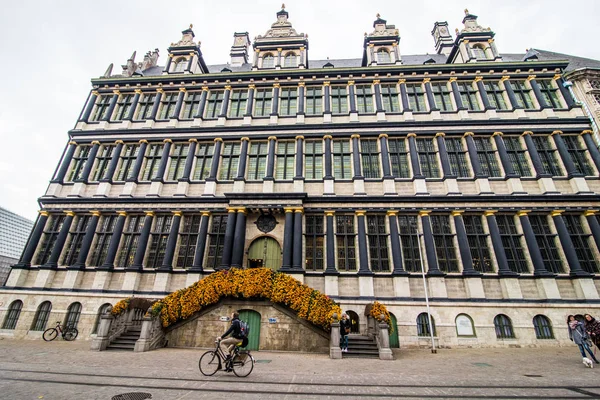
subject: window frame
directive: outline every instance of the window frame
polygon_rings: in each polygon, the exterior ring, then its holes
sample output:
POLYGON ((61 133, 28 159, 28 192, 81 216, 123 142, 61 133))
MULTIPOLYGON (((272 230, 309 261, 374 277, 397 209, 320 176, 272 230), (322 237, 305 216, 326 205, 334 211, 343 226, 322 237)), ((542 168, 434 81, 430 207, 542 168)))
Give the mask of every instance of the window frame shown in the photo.
POLYGON ((367 238, 368 252, 370 268, 372 272, 390 272, 391 266, 388 242, 389 233, 387 231, 386 220, 385 215, 377 214, 368 214, 366 217, 366 223, 367 227, 366 232, 367 238))
POLYGON ((102 215, 102 219, 99 223, 95 233, 95 242, 90 259, 89 266, 100 267, 106 258, 117 220, 119 216, 115 214, 102 215))
POLYGON ((513 327, 512 322, 510 318, 504 314, 499 314, 494 317, 494 321, 493 319, 496 334, 496 338, 500 340, 510 339, 514 339, 516 338, 513 327))
POLYGON ((325 268, 324 246, 325 238, 325 229, 324 216, 319 214, 307 214, 305 217, 305 230, 304 234, 305 242, 305 271, 323 271, 325 268))
POLYGON ((409 108, 414 112, 428 112, 427 103, 425 97, 425 91, 422 83, 406 83, 406 90, 409 104, 409 108))
POLYGON ((335 180, 347 180, 352 179, 352 151, 350 141, 346 139, 333 139, 332 144, 333 175, 335 180), (339 144, 339 148, 336 152, 336 144, 339 144))
POLYGON ((7 330, 15 330, 22 310, 23 304, 23 300, 18 299, 11 302, 8 308, 2 325, 2 329, 7 330))
POLYGON ((450 219, 450 215, 435 214, 430 216, 432 231, 438 263, 439 270, 445 273, 456 273, 460 272, 459 269, 456 247, 454 243, 454 239, 456 235, 452 230, 452 225, 450 219))
POLYGON ((489 234, 485 232, 482 216, 469 214, 462 217, 465 228, 467 239, 472 260, 473 268, 477 271, 483 273, 494 273, 494 266, 492 260, 492 255, 488 243, 489 234))
POLYGON ((157 214, 153 219, 152 229, 150 233, 149 244, 147 252, 146 267, 151 268, 160 268, 166 251, 168 239, 171 232, 174 217, 173 214, 157 214))
POLYGON ((549 318, 541 314, 537 314, 539 315, 534 316, 533 320, 534 330, 536 335, 536 339, 544 340, 555 339, 552 324, 549 318))
POLYGON ((438 157, 438 150, 436 147, 432 138, 419 138, 415 138, 420 168, 422 174, 425 178, 438 179, 440 178, 440 169, 438 157))
POLYGON ((178 242, 179 244, 176 258, 174 268, 179 268, 184 269, 193 265, 196 249, 197 240, 201 226, 202 214, 184 214, 180 230, 178 233, 178 242))
POLYGON ((336 263, 338 271, 348 272, 357 271, 357 266, 356 257, 357 253, 356 248, 356 236, 357 238, 355 219, 355 215, 351 214, 335 214, 336 263))
POLYGON ((481 166, 482 172, 484 174, 488 177, 502 177, 502 172, 498 161, 497 152, 492 143, 490 137, 473 137, 479 162, 481 166))
POLYGON ((496 223, 497 223, 503 247, 503 249, 507 259, 509 269, 516 273, 530 273, 529 263, 525 255, 525 251, 522 242, 523 234, 519 233, 515 221, 515 216, 511 214, 501 214, 496 216, 496 223))
POLYGON ((228 181, 234 180, 237 176, 239 165, 241 149, 241 142, 224 142, 222 153, 220 157, 219 180, 228 181))
POLYGON ((544 265, 548 271, 558 274, 565 273, 564 267, 560 253, 559 247, 556 241, 558 235, 552 232, 550 227, 549 216, 540 214, 534 214, 528 216, 531 225, 543 260, 544 265))

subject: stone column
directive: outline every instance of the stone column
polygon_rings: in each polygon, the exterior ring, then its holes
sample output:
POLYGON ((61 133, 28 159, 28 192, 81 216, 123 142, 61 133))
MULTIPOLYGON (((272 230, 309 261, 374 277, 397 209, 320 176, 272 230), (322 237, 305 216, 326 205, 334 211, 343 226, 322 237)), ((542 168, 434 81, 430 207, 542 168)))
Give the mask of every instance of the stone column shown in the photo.
POLYGON ((255 89, 255 84, 251 84, 249 85, 248 86, 248 97, 246 105, 246 109, 245 112, 244 117, 248 117, 251 118, 252 116, 253 105, 255 89))
POLYGON ((136 89, 134 90, 135 94, 132 102, 131 109, 130 107, 128 114, 125 116, 124 120, 129 121, 133 120, 137 106, 139 102, 140 97, 142 93, 142 89, 136 89))
POLYGON ((120 156, 124 143, 122 140, 116 140, 115 142, 116 146, 113 152, 111 160, 107 171, 104 177, 100 179, 101 182, 105 182, 112 183, 115 171, 118 165, 120 156))
POLYGON ((498 267, 498 276, 515 276, 519 275, 519 274, 510 270, 507 259, 499 229, 497 223, 495 215, 497 211, 485 211, 484 214, 486 218, 495 255, 498 267))
POLYGON ((233 247, 235 251, 232 252, 232 259, 231 268, 242 268, 245 245, 246 219, 246 207, 239 207, 237 210, 237 215, 234 236, 234 243, 233 247))
POLYGON ((418 157, 418 152, 416 142, 416 133, 409 133, 407 136, 409 144, 409 148, 410 160, 413 173, 413 178, 418 179, 425 179, 421 172, 420 165, 418 157))
POLYGON ((282 49, 283 48, 277 48, 277 54, 276 63, 276 67, 281 67, 282 49))
POLYGON ((325 211, 326 221, 326 267, 325 274, 338 274, 335 264, 335 245, 334 222, 334 211, 325 211))
POLYGON ((12 268, 29 268, 34 255, 38 245, 48 218, 49 214, 47 211, 39 210, 39 216, 33 229, 23 253, 19 262, 12 268))
POLYGON ((463 211, 456 210, 451 212, 454 220, 462 263, 463 265, 463 275, 470 276, 477 276, 482 275, 474 269, 473 264, 472 257, 470 251, 470 244, 469 246, 467 235, 462 216, 463 211))
POLYGON ((523 230, 528 249, 534 268, 534 275, 537 276, 549 277, 555 275, 546 269, 544 263, 535 235, 528 217, 529 210, 523 210, 518 212, 519 219, 523 230))
POLYGON ((84 167, 81 177, 76 181, 80 182, 87 183, 93 166, 95 161, 96 156, 100 145, 100 141, 91 141, 92 146, 84 167))
POLYGON ((44 265, 40 266, 40 269, 56 269, 58 266, 58 261, 66 240, 68 236, 70 227, 72 222, 75 215, 73 211, 65 211, 66 217, 63 223, 60 231, 58 235, 48 261, 44 265))
POLYGON ((425 91, 429 106, 430 111, 439 111, 439 109, 436 104, 431 85, 430 80, 432 79, 428 78, 425 78, 423 82, 424 83, 425 91))
POLYGON ((503 82, 506 91, 513 109, 521 109, 523 108, 519 103, 513 90, 509 78, 511 77, 507 76, 502 76, 501 80, 499 81, 503 82))
POLYGON ((194 52, 190 52, 189 55, 190 56, 189 59, 188 64, 186 68, 186 71, 190 73, 192 73, 192 68, 195 54, 194 52))
POLYGON ((456 178, 457 176, 452 173, 448 154, 447 149, 445 143, 445 133, 441 132, 437 132, 435 136, 437 142, 439 155, 440 155, 441 164, 443 173, 445 179, 450 178, 456 178))
POLYGON ((295 137, 296 143, 295 177, 294 180, 304 180, 303 173, 303 152, 304 136, 299 135, 295 137))
POLYGON ((323 138, 325 142, 324 145, 324 156, 325 174, 324 179, 333 179, 332 166, 332 153, 331 149, 332 135, 325 135, 323 138))
POLYGON ((258 67, 258 59, 259 59, 258 55, 260 51, 259 49, 255 49, 254 52, 253 69, 254 70, 256 70, 258 67))
MULTIPOLYGON (((438 263, 436 249, 431 225, 430 216, 431 211, 420 211, 419 215, 421 218, 422 227, 424 239, 425 250, 428 267, 427 275, 432 276, 441 276, 445 275, 439 268, 438 263)), ((419 239, 419 246, 421 246, 421 243, 419 239)))
POLYGON ((352 153, 354 172, 354 179, 363 179, 361 168, 360 154, 359 141, 360 135, 356 134, 351 135, 352 143, 352 153))
POLYGON ((155 121, 157 117, 158 109, 159 109, 163 93, 164 93, 163 89, 159 88, 157 90, 157 94, 153 106, 150 117, 149 119, 155 121))
POLYGON ((110 101, 107 111, 105 115, 102 119, 102 121, 110 121, 110 119, 113 113, 118 100, 120 94, 120 90, 113 90, 113 96, 110 101))
POLYGON ((90 211, 92 217, 89 222, 84 236, 76 263, 68 267, 68 269, 76 269, 81 270, 85 269, 86 265, 86 261, 95 235, 95 231, 101 214, 99 211, 90 211))
POLYGON ((457 82, 457 78, 455 77, 451 77, 449 81, 450 81, 452 89, 453 96, 456 104, 457 110, 458 111, 464 110, 468 109, 464 106, 460 92, 457 82))
POLYGON ((249 138, 247 137, 242 137, 241 140, 241 145, 239 162, 238 169, 237 180, 242 180, 242 182, 245 178, 246 166, 248 146, 249 142, 249 138))
POLYGON ((524 138, 528 152, 532 161, 532 163, 536 172, 537 178, 548 178, 552 176, 546 173, 543 166, 541 159, 538 153, 532 138, 533 132, 529 131, 525 131, 522 135, 524 138))
POLYGON ((330 119, 331 117, 331 108, 330 87, 330 83, 329 81, 325 81, 324 83, 323 81, 324 93, 324 114, 328 114, 330 119))
POLYGON ((274 136, 269 136, 268 139, 268 156, 266 173, 265 180, 273 180, 274 169, 275 159, 275 151, 276 139, 278 139, 274 136))
POLYGON ((197 118, 202 119, 204 114, 207 98, 209 88, 207 86, 203 86, 199 105, 198 110, 194 118, 197 118))
POLYGON ((181 182, 189 182, 192 170, 195 154, 196 148, 198 141, 194 138, 188 140, 189 144, 189 149, 184 168, 183 175, 179 180, 181 182))
POLYGON ((144 214, 146 214, 144 224, 138 240, 138 246, 135 253, 133 263, 130 267, 126 268, 129 270, 134 270, 141 271, 143 268, 143 264, 145 256, 147 246, 149 239, 154 216, 154 212, 148 211, 144 214))
POLYGON ((173 211, 173 218, 172 222, 171 227, 167 241, 165 252, 161 265, 157 270, 160 271, 170 271, 173 269, 172 267, 175 250, 179 233, 179 229, 182 215, 182 211, 173 211))
POLYGON ((171 139, 163 139, 164 146, 156 176, 152 178, 152 182, 164 182, 164 177, 169 158, 172 141, 171 139))
POLYGON ((193 263, 191 268, 188 269, 188 272, 203 272, 203 266, 206 244, 208 236, 208 228, 209 224, 210 212, 204 211, 206 212, 202 212, 200 227, 197 239, 193 263))
POLYGON ((577 105, 576 104, 571 94, 568 89, 564 86, 564 80, 560 74, 556 74, 553 79, 556 83, 556 84, 564 99, 568 108, 570 109, 577 105))
POLYGON ((553 138, 558 151, 565 167, 569 178, 576 177, 582 177, 585 175, 578 171, 570 155, 562 137, 562 131, 556 130, 552 132, 551 137, 553 138))
POLYGON ((230 96, 232 89, 231 85, 226 85, 225 88, 223 102, 222 102, 220 114, 219 113, 218 118, 226 118, 227 116, 230 96))
MULTIPOLYGON (((584 213, 594 240, 598 249, 600 249, 600 224, 596 216, 597 210, 588 210, 584 212, 584 213)), ((36 228, 37 230, 37 225, 36 228)))
POLYGON ((466 132, 463 137, 465 138, 467 144, 467 148, 469 156, 474 172, 476 179, 481 178, 487 178, 487 175, 483 171, 478 157, 477 150, 475 143, 473 138, 474 134, 473 132, 466 132))
POLYGON ((169 71, 173 56, 173 54, 168 54, 168 56, 165 67, 163 71, 168 73, 169 71))
POLYGON ((94 107, 98 96, 99 92, 95 90, 93 90, 90 96, 83 114, 80 120, 82 122, 89 122, 89 118, 94 107))
POLYGON ((306 113, 304 112, 305 106, 304 108, 305 100, 305 82, 299 82, 298 85, 298 100, 297 115, 303 115, 306 113))
POLYGON ((392 253, 393 269, 392 275, 395 276, 404 275, 408 275, 403 266, 402 253, 399 236, 397 216, 398 212, 396 211, 388 211, 387 214, 389 222, 390 230, 390 237, 392 253))
POLYGON ((351 80, 348 83, 349 98, 350 102, 349 101, 350 107, 350 113, 357 113, 356 101, 355 92, 355 81, 351 80))
POLYGON ((51 182, 54 183, 63 183, 65 176, 68 171, 70 165, 75 151, 78 144, 74 141, 69 141, 67 151, 61 163, 61 165, 55 177, 51 182))
POLYGON ((357 210, 356 213, 357 218, 358 234, 359 265, 358 275, 372 275, 373 273, 369 268, 369 264, 368 251, 366 230, 365 223, 365 218, 366 210, 357 210))
POLYGON ((541 109, 551 108, 551 105, 547 103, 546 99, 544 97, 538 84, 535 79, 536 75, 530 75, 527 79, 527 81, 529 81, 536 98, 537 98, 539 104, 541 109))
POLYGON ((137 184, 139 174, 141 170, 143 163, 146 150, 148 145, 148 141, 144 139, 139 140, 140 146, 138 153, 131 176, 127 178, 127 182, 136 182, 137 184))
POLYGON ((215 146, 214 148, 213 157, 211 165, 210 174, 206 181, 216 181, 217 174, 220 161, 221 150, 223 142, 222 138, 219 137, 214 139, 215 146))
POLYGON ((181 87, 183 88, 179 88, 179 92, 177 101, 175 109, 173 118, 178 119, 180 118, 181 109, 182 107, 186 91, 186 88, 181 87))
POLYGON ((284 234, 283 249, 283 260, 282 264, 281 271, 288 271, 292 268, 293 248, 293 237, 294 231, 293 227, 294 219, 294 207, 288 207, 284 208, 285 216, 284 234))
POLYGON ((406 86, 406 80, 401 78, 398 82, 400 87, 400 92, 403 110, 403 112, 412 112, 412 110, 410 107, 410 103, 408 97, 406 86))
POLYGON ((494 139, 506 177, 509 178, 514 178, 519 176, 516 174, 510 161, 508 153, 502 137, 504 133, 500 132, 494 132, 492 136, 494 139))
POLYGON ((302 220, 303 213, 303 209, 304 208, 300 207, 295 208, 294 219, 293 246, 292 268, 296 270, 304 270, 302 263, 303 255, 302 249, 303 237, 303 218, 302 220))
POLYGON ((487 95, 487 92, 484 85, 482 81, 484 77, 478 76, 475 78, 475 82, 478 88, 484 107, 485 110, 493 109, 497 108, 495 106, 491 105, 491 104, 487 95))
POLYGON ((594 131, 588 130, 583 130, 581 135, 585 143, 591 157, 597 170, 600 171, 600 152, 592 137, 594 131))
POLYGON ((118 212, 118 217, 114 227, 113 231, 107 252, 107 255, 102 265, 95 268, 98 270, 112 270, 114 267, 114 263, 117 253, 122 233, 126 219, 127 215, 125 211, 118 212))
POLYGON ((373 85, 374 89, 375 97, 376 112, 378 113, 387 111, 383 108, 381 93, 381 89, 380 80, 377 79, 373 81, 373 85))
POLYGON ((280 84, 276 83, 274 84, 273 85, 273 98, 272 105, 271 116, 278 116, 279 104, 279 103, 280 84))
POLYGON ((233 246, 234 236, 236 221, 236 215, 237 209, 232 207, 227 209, 228 213, 228 216, 223 248, 223 256, 222 256, 220 269, 229 269, 231 266, 233 246))
POLYGON ((558 235, 570 269, 570 275, 577 277, 588 277, 592 275, 585 271, 581 267, 576 250, 561 214, 565 211, 563 210, 553 210, 551 213, 558 235))
POLYGON ((390 165, 389 151, 387 142, 388 138, 388 134, 380 134, 378 138, 379 138, 380 142, 381 153, 383 172, 383 179, 392 177, 390 165))

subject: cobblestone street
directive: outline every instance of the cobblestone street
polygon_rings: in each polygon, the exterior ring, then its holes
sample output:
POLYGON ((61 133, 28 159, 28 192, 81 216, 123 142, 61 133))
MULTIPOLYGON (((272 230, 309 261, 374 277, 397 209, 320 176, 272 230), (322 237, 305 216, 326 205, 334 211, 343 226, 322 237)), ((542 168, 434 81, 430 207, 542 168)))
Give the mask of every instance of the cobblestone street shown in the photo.
POLYGON ((109 399, 123 393, 140 392, 152 394, 152 400, 173 399, 230 399, 233 392, 250 399, 343 398, 512 398, 565 399, 600 398, 600 368, 588 369, 582 365, 577 347, 538 349, 445 349, 434 355, 427 350, 409 350, 397 352, 395 361, 354 359, 332 360, 325 355, 265 352, 253 352, 257 362, 251 376, 242 379, 221 371, 211 378, 199 374, 197 363, 202 350, 184 349, 162 349, 145 353, 119 352, 93 352, 89 350, 90 342, 78 341, 74 343, 63 342, 23 341, 0 339, 0 396, 4 399, 109 399))

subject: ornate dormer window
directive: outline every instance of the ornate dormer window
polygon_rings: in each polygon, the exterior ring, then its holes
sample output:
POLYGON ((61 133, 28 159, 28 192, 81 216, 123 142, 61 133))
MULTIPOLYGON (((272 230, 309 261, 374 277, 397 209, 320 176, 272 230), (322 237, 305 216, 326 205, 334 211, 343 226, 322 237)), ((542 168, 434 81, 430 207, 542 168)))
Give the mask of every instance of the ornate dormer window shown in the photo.
POLYGON ((482 44, 473 44, 471 48, 473 56, 478 60, 487 60, 488 58, 486 54, 486 52, 482 44))
POLYGON ((383 20, 378 13, 377 18, 373 24, 374 31, 370 34, 365 33, 363 58, 362 63, 363 66, 389 64, 393 63, 397 64, 401 64, 399 48, 399 33, 394 25, 387 25, 386 20, 383 20))
POLYGON ((182 38, 176 43, 171 43, 171 46, 168 48, 169 56, 167 63, 163 71, 163 74, 182 74, 194 74, 209 73, 208 68, 205 63, 200 48, 200 42, 195 43, 194 40, 195 35, 192 29, 192 24, 190 27, 182 32, 182 38))
MULTIPOLYGON (((463 20, 464 28, 461 30, 456 29, 456 40, 448 56, 448 63, 469 63, 481 61, 501 61, 501 57, 498 52, 495 43, 494 37, 495 35, 491 28, 485 28, 478 24, 476 15, 471 14, 465 8, 465 16, 463 20)), ((434 30, 434 36, 439 33, 442 29, 447 29, 445 23, 436 23, 434 30)), ((436 46, 446 46, 446 42, 449 36, 447 35, 436 42, 436 46)))
POLYGON ((286 68, 308 68, 308 59, 307 55, 308 45, 307 35, 300 33, 299 35, 288 20, 288 12, 284 10, 286 5, 282 4, 282 8, 277 14, 277 21, 271 25, 271 29, 268 30, 265 35, 256 37, 253 45, 255 53, 253 65, 253 70, 273 68, 277 69, 286 68))
POLYGON ((172 72, 184 72, 187 66, 188 62, 188 60, 184 57, 179 57, 174 63, 172 68, 172 72))

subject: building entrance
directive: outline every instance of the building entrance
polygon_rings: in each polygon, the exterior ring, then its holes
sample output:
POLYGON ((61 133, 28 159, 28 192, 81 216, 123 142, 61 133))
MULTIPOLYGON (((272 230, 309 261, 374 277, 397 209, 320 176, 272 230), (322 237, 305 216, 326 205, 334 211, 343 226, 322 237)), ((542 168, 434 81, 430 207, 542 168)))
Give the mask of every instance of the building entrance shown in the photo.
POLYGON ((254 240, 250 246, 248 252, 248 268, 266 267, 276 271, 280 269, 282 261, 281 248, 278 242, 274 239, 267 236, 263 236, 254 240))

